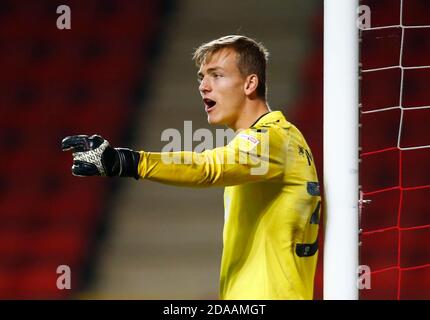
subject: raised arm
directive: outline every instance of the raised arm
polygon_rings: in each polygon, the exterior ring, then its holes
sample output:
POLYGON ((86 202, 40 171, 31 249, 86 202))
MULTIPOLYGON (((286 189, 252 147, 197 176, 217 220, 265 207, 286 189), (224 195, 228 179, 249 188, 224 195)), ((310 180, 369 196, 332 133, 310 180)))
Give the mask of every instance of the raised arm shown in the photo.
POLYGON ((240 184, 265 180, 282 180, 284 169, 284 161, 283 152, 270 152, 273 145, 270 141, 273 137, 268 130, 262 132, 250 129, 239 132, 228 145, 199 153, 190 151, 170 152, 155 152, 135 151, 123 148, 112 148, 106 140, 99 136, 76 136, 68 137, 63 140, 62 147, 64 151, 73 150, 73 159, 72 174, 79 176, 89 176, 98 175, 111 177, 116 176, 141 178, 167 184, 194 187, 224 186, 240 184))

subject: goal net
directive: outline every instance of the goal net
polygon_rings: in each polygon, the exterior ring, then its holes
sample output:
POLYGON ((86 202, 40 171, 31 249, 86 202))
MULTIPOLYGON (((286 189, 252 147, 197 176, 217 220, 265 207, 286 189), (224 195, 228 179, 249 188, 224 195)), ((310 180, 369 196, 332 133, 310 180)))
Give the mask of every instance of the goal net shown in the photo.
POLYGON ((369 265, 371 272, 371 288, 360 290, 360 299, 430 299, 430 171, 428 167, 430 163, 430 0, 362 0, 359 4, 369 6, 371 14, 371 27, 360 32, 360 148, 360 191, 362 199, 360 214, 360 265, 369 265))

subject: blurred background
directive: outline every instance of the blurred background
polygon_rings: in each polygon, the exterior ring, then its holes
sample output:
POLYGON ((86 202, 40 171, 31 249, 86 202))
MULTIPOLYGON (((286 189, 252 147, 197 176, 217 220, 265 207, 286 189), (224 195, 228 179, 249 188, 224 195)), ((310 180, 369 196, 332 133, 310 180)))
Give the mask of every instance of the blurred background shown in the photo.
POLYGON ((71 175, 71 154, 60 152, 61 138, 74 134, 101 134, 114 146, 130 147, 139 150, 160 151, 166 143, 161 141, 161 133, 168 128, 176 128, 183 133, 184 121, 192 121, 193 129, 209 128, 199 93, 192 53, 202 43, 229 34, 245 34, 263 43, 271 53, 268 72, 269 102, 273 109, 283 110, 289 118, 298 109, 294 105, 304 97, 302 122, 310 119, 307 131, 311 146, 319 147, 321 142, 320 126, 321 120, 321 2, 317 0, 226 1, 164 0, 79 0, 69 1, 39 0, 0 0, 0 99, 1 121, 0 141, 3 158, 1 163, 0 230, 0 298, 19 299, 217 299, 224 216, 222 188, 205 189, 181 188, 130 179, 77 178, 71 175), (56 272, 59 265, 68 265, 71 271, 71 289, 59 290, 56 285, 60 275, 56 272), (56 13, 59 5, 68 5, 71 12, 71 29, 57 29, 57 20, 63 12, 56 13))
MULTIPOLYGON (((323 0, 228 1, 166 0, 78 0, 70 1, 38 0, 0 0, 0 146, 3 154, 0 170, 0 299, 217 299, 224 213, 221 188, 205 189, 181 188, 130 179, 77 178, 71 175, 71 153, 61 153, 60 144, 63 137, 74 134, 101 134, 113 145, 148 151, 159 151, 166 144, 160 140, 163 130, 174 127, 183 133, 184 121, 192 121, 193 129, 209 128, 197 87, 196 70, 191 58, 194 49, 204 42, 229 34, 245 34, 263 43, 271 53, 268 69, 268 100, 272 109, 284 111, 287 118, 302 130, 312 150, 322 183, 323 0), (71 289, 59 290, 57 269, 62 264, 71 268, 71 289), (58 30, 59 5, 68 5, 71 11, 71 29, 58 30)), ((430 239, 428 194, 429 172, 425 166, 429 159, 428 149, 401 150, 396 140, 400 133, 398 116, 403 115, 402 136, 410 131, 407 147, 429 145, 429 109, 419 109, 419 115, 400 107, 399 95, 413 94, 420 106, 430 105, 427 87, 430 77, 426 71, 409 77, 398 67, 374 78, 371 72, 362 75, 361 100, 364 112, 393 106, 392 112, 362 113, 362 151, 361 184, 367 198, 374 200, 363 208, 361 215, 362 234, 361 259, 374 270, 372 287, 360 296, 365 299, 430 298, 430 253, 426 242, 430 239), (411 167, 420 168, 420 175, 411 171, 411 167), (399 85, 401 77, 412 80, 399 85), (407 173, 409 178, 398 178, 407 173)), ((400 46, 404 47, 404 56, 415 65, 430 64, 428 28, 403 41, 401 27, 378 32, 362 31, 361 61, 363 69, 386 67, 386 63, 399 65, 400 46)), ((430 25, 430 21, 423 21, 430 10, 427 0, 363 0, 372 10, 372 25, 399 25, 400 7, 404 6, 405 23, 430 25)), ((322 231, 320 257, 315 284, 315 299, 322 299, 322 231)))

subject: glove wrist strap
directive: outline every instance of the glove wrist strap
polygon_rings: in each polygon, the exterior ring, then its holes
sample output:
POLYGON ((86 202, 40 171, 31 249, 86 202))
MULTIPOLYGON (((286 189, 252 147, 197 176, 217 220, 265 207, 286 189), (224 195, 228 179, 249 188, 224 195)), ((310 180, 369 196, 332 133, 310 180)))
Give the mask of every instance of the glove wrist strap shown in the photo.
POLYGON ((134 177, 135 179, 139 179, 138 170, 138 166, 140 158, 140 154, 137 152, 130 149, 124 148, 115 148, 118 154, 119 166, 119 172, 116 174, 121 177, 134 177))

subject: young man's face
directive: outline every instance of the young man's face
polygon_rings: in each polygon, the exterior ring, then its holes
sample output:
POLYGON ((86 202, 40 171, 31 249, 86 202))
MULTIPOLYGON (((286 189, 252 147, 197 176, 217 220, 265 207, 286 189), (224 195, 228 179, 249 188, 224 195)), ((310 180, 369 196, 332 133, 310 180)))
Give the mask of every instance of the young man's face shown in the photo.
POLYGON ((226 125, 234 129, 234 126, 240 116, 241 112, 246 100, 245 90, 245 77, 242 76, 237 65, 237 53, 232 49, 228 48, 224 48, 213 54, 200 68, 198 74, 200 83, 199 90, 203 100, 209 123, 214 124, 226 125))

